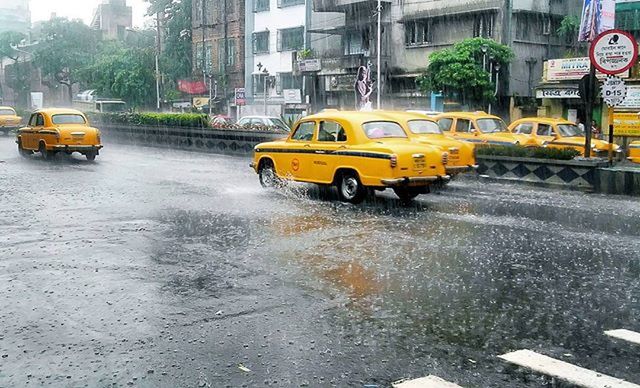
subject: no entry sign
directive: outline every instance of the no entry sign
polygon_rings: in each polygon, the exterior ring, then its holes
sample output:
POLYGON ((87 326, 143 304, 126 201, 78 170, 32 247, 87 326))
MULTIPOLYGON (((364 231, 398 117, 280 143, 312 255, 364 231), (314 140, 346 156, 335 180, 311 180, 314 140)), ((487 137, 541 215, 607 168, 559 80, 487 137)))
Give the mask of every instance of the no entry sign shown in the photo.
POLYGON ((603 73, 611 75, 620 74, 630 69, 636 62, 638 55, 638 45, 633 36, 626 32, 619 30, 610 30, 599 34, 591 44, 590 53, 590 59, 593 66, 603 73))

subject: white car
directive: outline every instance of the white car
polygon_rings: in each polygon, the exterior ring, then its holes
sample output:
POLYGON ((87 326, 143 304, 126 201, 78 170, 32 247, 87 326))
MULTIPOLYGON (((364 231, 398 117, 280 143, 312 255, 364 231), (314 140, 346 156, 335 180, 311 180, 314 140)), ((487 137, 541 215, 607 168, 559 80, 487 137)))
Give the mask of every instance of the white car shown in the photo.
POLYGON ((243 126, 248 126, 252 127, 255 126, 259 126, 276 127, 288 132, 291 130, 287 125, 282 119, 278 117, 262 116, 245 116, 238 121, 236 125, 243 126))

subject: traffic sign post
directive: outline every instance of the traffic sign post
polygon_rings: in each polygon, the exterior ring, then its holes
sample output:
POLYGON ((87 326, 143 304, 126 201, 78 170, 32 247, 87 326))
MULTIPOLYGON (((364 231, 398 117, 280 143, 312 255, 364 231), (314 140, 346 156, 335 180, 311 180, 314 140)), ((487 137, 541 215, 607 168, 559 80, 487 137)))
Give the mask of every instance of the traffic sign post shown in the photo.
POLYGON ((627 88, 625 82, 621 78, 614 76, 609 76, 604 82, 602 88, 602 97, 605 103, 610 107, 615 107, 619 105, 623 102, 626 97, 627 92, 627 88))

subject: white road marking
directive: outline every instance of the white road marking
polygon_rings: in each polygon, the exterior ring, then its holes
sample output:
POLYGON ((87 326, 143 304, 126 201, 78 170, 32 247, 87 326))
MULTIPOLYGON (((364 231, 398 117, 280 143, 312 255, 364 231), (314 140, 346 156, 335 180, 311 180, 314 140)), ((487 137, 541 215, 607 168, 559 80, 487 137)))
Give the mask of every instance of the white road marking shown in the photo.
POLYGON ((605 331, 604 334, 608 336, 626 341, 631 343, 640 345, 640 333, 632 331, 625 329, 618 329, 614 330, 605 331))
POLYGON ((513 352, 497 356, 506 361, 558 379, 576 385, 587 388, 640 388, 640 386, 629 382, 594 371, 587 369, 528 350, 520 350, 513 352))
POLYGON ((444 380, 436 376, 429 376, 416 379, 398 382, 392 384, 393 388, 463 388, 458 385, 444 380))

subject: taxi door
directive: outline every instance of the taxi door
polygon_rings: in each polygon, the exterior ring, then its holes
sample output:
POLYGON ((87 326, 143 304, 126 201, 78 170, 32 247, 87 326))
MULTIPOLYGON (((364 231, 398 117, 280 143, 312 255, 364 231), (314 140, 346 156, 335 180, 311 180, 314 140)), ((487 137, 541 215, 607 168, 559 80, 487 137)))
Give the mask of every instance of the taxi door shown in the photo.
POLYGON ((538 123, 536 127, 536 136, 539 144, 543 144, 545 142, 551 143, 556 139, 555 135, 555 131, 552 126, 548 124, 538 123))
POLYGON ((288 141, 288 146, 277 160, 281 163, 276 162, 278 171, 278 174, 286 178, 290 178, 302 180, 309 180, 312 176, 312 159, 314 155, 313 144, 314 135, 316 131, 316 121, 305 121, 299 123, 288 141))
POLYGON ((342 156, 334 154, 339 151, 347 149, 347 132, 339 123, 328 120, 324 120, 319 123, 317 136, 313 146, 314 150, 312 165, 312 169, 315 181, 326 183, 332 183, 335 170, 342 156))
POLYGON ((20 131, 22 144, 23 148, 33 150, 37 150, 38 146, 38 132, 39 125, 44 125, 44 117, 39 113, 33 113, 26 128, 20 131))
POLYGON ((453 137, 460 140, 473 141, 477 141, 477 132, 472 132, 473 128, 474 129, 472 121, 468 119, 457 118, 454 125, 455 125, 454 132, 452 133, 453 137))

